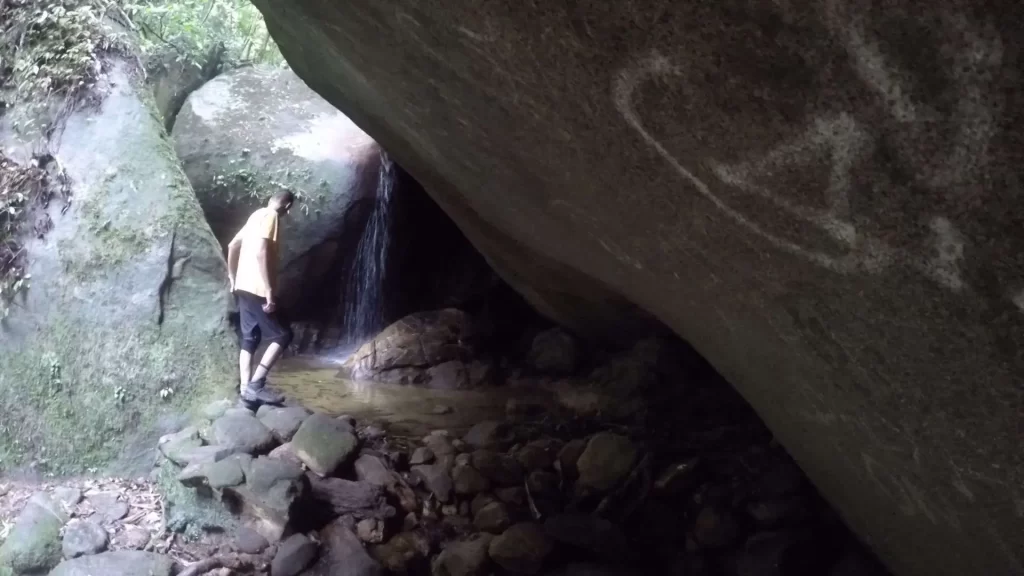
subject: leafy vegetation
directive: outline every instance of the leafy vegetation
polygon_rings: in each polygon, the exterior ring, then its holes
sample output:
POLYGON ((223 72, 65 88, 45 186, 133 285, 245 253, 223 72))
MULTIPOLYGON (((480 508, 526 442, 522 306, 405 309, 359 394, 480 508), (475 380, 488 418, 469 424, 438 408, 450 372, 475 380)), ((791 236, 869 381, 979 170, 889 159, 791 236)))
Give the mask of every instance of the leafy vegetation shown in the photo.
MULTIPOLYGON (((49 115, 32 112, 63 100, 64 104, 54 121, 55 125, 90 89, 103 71, 103 54, 128 50, 127 35, 105 25, 114 21, 134 36, 144 56, 161 58, 169 54, 178 61, 202 68, 207 79, 222 68, 253 64, 281 64, 284 60, 268 33, 260 12, 247 0, 0 0, 0 117, 13 106, 24 109, 11 124, 19 130, 37 129, 47 137, 53 126, 32 124, 49 115)), ((54 189, 69 195, 69 187, 58 166, 56 182, 49 177, 56 160, 44 153, 27 166, 20 166, 0 150, 0 321, 7 316, 17 294, 26 287, 29 280, 19 239, 28 232, 40 234, 46 230, 26 230, 25 216, 35 206, 48 204, 54 189)))
POLYGON ((14 95, 17 102, 38 101, 53 94, 74 96, 90 86, 102 69, 99 58, 103 52, 119 47, 120 39, 115 35, 104 33, 101 25, 104 17, 115 5, 98 0, 0 0, 0 88, 14 95))
MULTIPOLYGON (((47 107, 52 97, 63 98, 66 112, 93 83, 102 70, 100 54, 121 47, 119 38, 102 31, 102 20, 113 6, 97 0, 0 0, 0 114, 4 114, 10 103, 30 107, 47 107)), ((0 321, 8 316, 11 305, 30 279, 24 268, 23 250, 19 241, 28 230, 25 215, 37 206, 45 207, 56 190, 67 196, 69 187, 56 159, 45 153, 39 154, 27 165, 18 164, 0 150, 0 321)), ((44 234, 50 224, 44 214, 31 231, 38 235, 44 234)), ((47 133, 50 127, 40 126, 47 133)))
POLYGON ((211 54, 218 54, 227 68, 251 64, 281 65, 284 59, 270 37, 260 12, 247 0, 125 0, 124 11, 136 25, 142 38, 142 48, 147 54, 156 55, 170 51, 180 60, 201 68, 206 66, 211 54))

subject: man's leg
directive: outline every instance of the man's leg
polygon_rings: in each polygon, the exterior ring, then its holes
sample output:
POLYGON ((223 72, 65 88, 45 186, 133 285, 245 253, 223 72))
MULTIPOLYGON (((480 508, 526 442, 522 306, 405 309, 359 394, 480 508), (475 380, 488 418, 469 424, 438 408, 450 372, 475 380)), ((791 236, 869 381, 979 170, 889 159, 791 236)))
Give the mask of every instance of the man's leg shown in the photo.
POLYGON ((264 314, 261 307, 262 304, 257 297, 244 293, 237 295, 240 318, 240 328, 241 336, 239 360, 239 370, 240 390, 243 400, 254 402, 253 398, 247 396, 247 388, 251 380, 252 372, 252 359, 259 346, 262 337, 260 325, 261 318, 264 314))
POLYGON ((252 362, 253 354, 244 348, 240 352, 239 359, 240 393, 245 387, 251 380, 252 372, 252 362))
POLYGON ((270 370, 279 358, 284 348, 278 341, 273 341, 268 347, 261 359, 260 363, 250 381, 260 381, 265 380, 270 370))
POLYGON ((261 333, 268 339, 270 343, 251 379, 246 386, 243 392, 243 400, 268 404, 278 404, 284 401, 282 396, 266 388, 266 378, 269 371, 292 340, 292 331, 275 315, 264 314, 260 308, 259 327, 261 333))

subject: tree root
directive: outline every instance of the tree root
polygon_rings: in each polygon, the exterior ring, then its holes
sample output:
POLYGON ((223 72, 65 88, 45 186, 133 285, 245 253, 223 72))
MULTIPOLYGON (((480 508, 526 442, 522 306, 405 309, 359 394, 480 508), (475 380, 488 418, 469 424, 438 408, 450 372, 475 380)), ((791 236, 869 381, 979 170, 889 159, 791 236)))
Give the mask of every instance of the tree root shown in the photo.
POLYGON ((255 567, 260 557, 255 555, 233 553, 224 555, 211 557, 188 566, 178 573, 178 576, 200 576, 218 568, 226 568, 238 571, 250 571, 255 567))

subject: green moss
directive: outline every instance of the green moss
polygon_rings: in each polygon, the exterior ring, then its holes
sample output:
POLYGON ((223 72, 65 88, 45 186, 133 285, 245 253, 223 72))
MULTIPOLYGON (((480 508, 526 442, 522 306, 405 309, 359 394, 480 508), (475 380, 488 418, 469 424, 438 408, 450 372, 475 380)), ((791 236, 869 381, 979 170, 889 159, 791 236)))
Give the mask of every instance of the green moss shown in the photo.
POLYGON ((129 333, 115 328, 58 321, 48 324, 51 330, 18 348, 0 351, 0 413, 6 415, 0 427, 0 467, 12 468, 36 462, 38 470, 62 474, 80 473, 104 467, 116 459, 124 446, 136 440, 155 443, 156 438, 146 438, 148 431, 165 414, 181 414, 191 411, 199 398, 228 393, 234 384, 226 375, 233 374, 233 351, 225 339, 197 338, 184 326, 151 327, 129 333), (160 390, 169 387, 176 391, 167 399, 160 398, 160 390))

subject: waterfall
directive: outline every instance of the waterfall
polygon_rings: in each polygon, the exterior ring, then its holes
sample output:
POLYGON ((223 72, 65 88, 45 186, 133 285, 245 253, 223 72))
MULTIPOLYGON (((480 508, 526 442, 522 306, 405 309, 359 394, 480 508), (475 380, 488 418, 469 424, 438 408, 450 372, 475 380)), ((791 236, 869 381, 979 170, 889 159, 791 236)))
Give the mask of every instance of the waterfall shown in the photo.
POLYGON ((345 302, 344 339, 346 343, 355 344, 383 329, 385 320, 384 299, 384 287, 387 271, 386 266, 390 239, 391 201, 395 177, 394 164, 382 149, 377 186, 373 209, 358 244, 346 287, 345 302))

